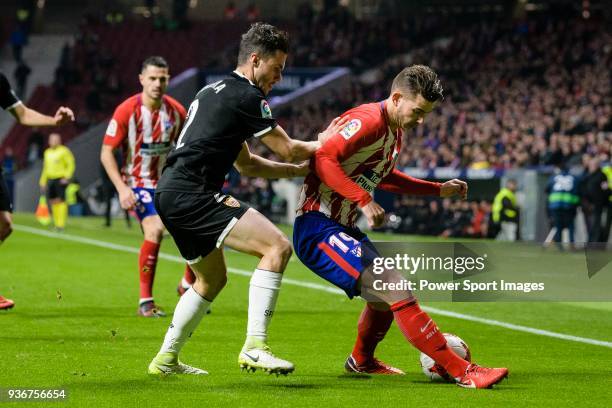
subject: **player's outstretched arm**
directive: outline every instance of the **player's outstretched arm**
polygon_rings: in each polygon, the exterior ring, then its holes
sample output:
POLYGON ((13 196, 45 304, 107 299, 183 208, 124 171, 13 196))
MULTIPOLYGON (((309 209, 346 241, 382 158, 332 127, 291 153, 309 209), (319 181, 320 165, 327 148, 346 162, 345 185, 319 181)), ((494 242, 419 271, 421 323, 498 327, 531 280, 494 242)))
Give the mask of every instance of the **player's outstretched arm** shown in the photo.
POLYGON ((302 177, 307 175, 309 171, 308 162, 304 162, 299 164, 281 163, 272 161, 251 153, 246 142, 245 142, 234 164, 234 165, 241 175, 252 177, 261 177, 270 179, 281 178, 285 178, 302 177))
POLYGON ((269 132, 261 137, 261 141, 269 148, 287 162, 300 162, 309 159, 319 148, 325 141, 338 132, 345 126, 348 121, 348 117, 342 118, 335 118, 325 130, 318 135, 318 140, 309 142, 291 139, 281 126, 277 126, 269 132))
POLYGON ((70 108, 64 107, 60 107, 57 111, 54 116, 45 115, 33 109, 29 108, 22 103, 19 103, 9 111, 21 125, 30 126, 59 126, 75 120, 74 112, 70 108))
POLYGON ((463 199, 467 198, 468 187, 466 182, 458 179, 453 179, 442 183, 432 182, 412 177, 395 169, 385 177, 378 186, 379 189, 397 194, 423 195, 426 196, 438 196, 444 198, 458 197, 463 199))

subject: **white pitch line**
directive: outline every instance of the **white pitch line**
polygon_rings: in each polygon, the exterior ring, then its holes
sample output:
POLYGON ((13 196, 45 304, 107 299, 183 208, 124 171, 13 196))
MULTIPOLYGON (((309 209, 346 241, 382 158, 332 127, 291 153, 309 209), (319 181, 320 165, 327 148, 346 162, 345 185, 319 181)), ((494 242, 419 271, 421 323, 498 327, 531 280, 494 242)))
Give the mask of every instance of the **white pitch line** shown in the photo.
MULTIPOLYGON (((505 328, 511 330, 559 339, 569 341, 612 348, 612 342, 582 337, 549 331, 480 317, 431 307, 424 307, 422 308, 430 313, 483 324, 505 328)), ((56 238, 84 244, 131 253, 139 253, 139 249, 131 247, 94 239, 62 233, 58 233, 22 225, 15 224, 13 229, 20 231, 48 237, 56 238)), ((287 278, 283 278, 283 283, 295 286, 303 287, 335 294, 344 295, 344 291, 334 287, 287 278)), ((186 262, 181 257, 159 252, 159 258, 180 263, 186 262)), ((249 277, 252 275, 252 271, 229 267, 228 271, 234 274, 249 277)))

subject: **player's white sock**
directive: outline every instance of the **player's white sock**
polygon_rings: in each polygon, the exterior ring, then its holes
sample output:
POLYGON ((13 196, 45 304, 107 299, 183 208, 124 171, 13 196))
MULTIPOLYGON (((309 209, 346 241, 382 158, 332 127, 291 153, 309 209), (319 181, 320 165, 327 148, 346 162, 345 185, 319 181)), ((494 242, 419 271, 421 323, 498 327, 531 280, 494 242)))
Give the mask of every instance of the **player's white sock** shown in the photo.
POLYGON ((178 354, 187 340, 198 325, 211 303, 198 294, 193 288, 189 288, 181 297, 177 305, 173 315, 172 321, 166 335, 159 353, 171 353, 178 354))
POLYGON ((260 269, 256 269, 253 274, 250 282, 248 315, 247 334, 247 338, 252 337, 265 342, 267 339, 267 329, 274 312, 282 279, 282 273, 272 272, 260 269))

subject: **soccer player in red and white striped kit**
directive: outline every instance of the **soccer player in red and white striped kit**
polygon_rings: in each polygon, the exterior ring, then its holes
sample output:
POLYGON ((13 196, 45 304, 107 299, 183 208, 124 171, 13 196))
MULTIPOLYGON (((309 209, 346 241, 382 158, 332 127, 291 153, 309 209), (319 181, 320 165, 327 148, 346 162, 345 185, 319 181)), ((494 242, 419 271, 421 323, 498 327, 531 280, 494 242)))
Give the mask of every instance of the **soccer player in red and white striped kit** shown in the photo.
MULTIPOLYGON (((408 341, 415 347, 430 357, 457 381, 458 386, 472 388, 487 388, 500 381, 508 375, 507 368, 487 368, 472 364, 455 354, 433 320, 422 310, 410 291, 397 291, 392 294, 371 292, 372 275, 367 274, 369 263, 379 254, 367 236, 355 226, 360 211, 367 217, 369 225, 376 228, 384 223, 385 211, 371 198, 375 188, 399 194, 428 195, 443 197, 467 197, 467 183, 454 179, 440 184, 411 177, 395 169, 404 133, 420 124, 442 98, 442 87, 434 71, 424 65, 413 65, 402 70, 393 81, 390 96, 384 101, 361 105, 344 113, 350 120, 342 130, 327 140, 311 160, 314 170, 305 179, 294 227, 294 246, 296 254, 304 264, 317 274, 345 291, 349 298, 362 295, 368 301, 359 320, 357 338, 353 351, 345 363, 345 369, 350 372, 382 374, 404 374, 401 370, 384 363, 373 356, 376 346, 385 336, 394 320, 408 341)), ((404 280, 400 274, 390 271, 386 278, 395 283, 404 280)))
MULTIPOLYGON (((179 134, 185 121, 186 110, 177 100, 165 94, 170 77, 168 63, 161 56, 151 56, 143 62, 139 79, 142 86, 142 92, 128 98, 117 107, 105 133, 101 154, 101 161, 108 175, 118 192, 121 207, 126 210, 134 210, 140 221, 144 236, 144 241, 140 249, 139 264, 140 296, 138 314, 145 317, 163 317, 166 313, 155 304, 153 296, 153 286, 159 250, 164 230, 164 226, 154 207, 153 199, 156 187, 167 156, 179 134), (121 148, 124 156, 124 168, 120 171, 112 150, 117 148, 121 148)), ((191 270, 186 266, 185 275, 178 289, 181 295, 195 279, 191 270)))

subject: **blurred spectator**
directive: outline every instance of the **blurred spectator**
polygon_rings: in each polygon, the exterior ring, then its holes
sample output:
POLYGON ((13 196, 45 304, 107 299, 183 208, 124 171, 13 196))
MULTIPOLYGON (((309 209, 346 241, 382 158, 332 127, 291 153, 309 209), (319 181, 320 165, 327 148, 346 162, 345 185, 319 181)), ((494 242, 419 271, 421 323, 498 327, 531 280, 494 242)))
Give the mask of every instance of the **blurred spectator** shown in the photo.
POLYGON ((233 1, 229 1, 225 7, 224 10, 224 18, 227 20, 232 20, 236 18, 237 16, 238 11, 233 1))
POLYGON ((23 48, 27 43, 27 35, 25 30, 22 25, 18 25, 13 31, 10 36, 10 42, 12 49, 13 56, 16 62, 20 62, 22 59, 22 54, 23 48))
POLYGON ((256 4, 252 2, 247 6, 246 11, 246 15, 247 21, 251 22, 255 22, 259 20, 260 16, 260 12, 259 9, 256 4))
POLYGON ((27 162, 28 166, 36 162, 43 157, 44 146, 44 142, 45 138, 44 134, 38 130, 34 130, 32 134, 28 137, 28 145, 27 162))
POLYGON ((582 207, 587 222, 588 238, 588 242, 607 242, 607 235, 602 227, 605 220, 603 216, 609 204, 609 200, 610 192, 607 178, 600 166, 600 161, 598 157, 591 157, 588 161, 588 167, 583 175, 580 188, 582 199, 582 207))
POLYGON ((549 214, 552 220, 553 228, 555 229, 554 240, 560 250, 562 250, 562 234, 563 230, 567 229, 569 233, 570 248, 574 249, 575 239, 574 235, 575 225, 576 210, 580 200, 578 188, 579 184, 577 177, 569 173, 569 171, 566 166, 560 166, 557 174, 551 176, 546 189, 548 196, 547 203, 549 214))
POLYGON ((189 0, 173 0, 173 23, 176 27, 169 27, 172 28, 176 28, 183 29, 188 27, 188 20, 187 16, 189 5, 189 0))
POLYGON ((0 169, 0 173, 3 173, 6 184, 8 191, 10 202, 14 202, 14 174, 16 170, 16 165, 14 157, 12 148, 7 147, 4 154, 0 169))
POLYGON ((516 180, 510 178, 506 183, 505 187, 500 190, 494 199, 492 207, 492 218, 498 232, 496 238, 497 240, 506 241, 515 241, 519 239, 519 219, 520 214, 517 200, 515 195, 518 186, 516 180))
POLYGON ((16 83, 16 93, 21 100, 25 98, 27 83, 28 78, 31 73, 30 67, 26 64, 23 58, 18 64, 14 72, 14 76, 16 83))

